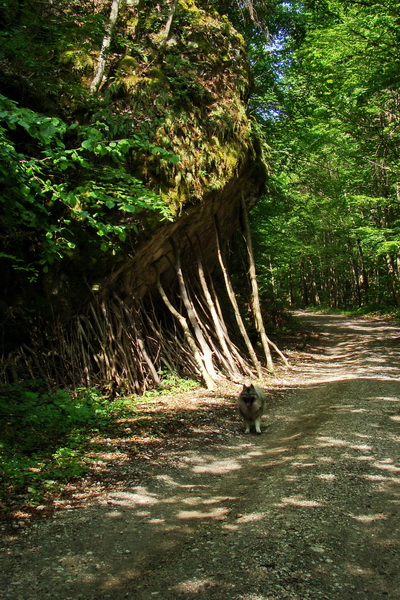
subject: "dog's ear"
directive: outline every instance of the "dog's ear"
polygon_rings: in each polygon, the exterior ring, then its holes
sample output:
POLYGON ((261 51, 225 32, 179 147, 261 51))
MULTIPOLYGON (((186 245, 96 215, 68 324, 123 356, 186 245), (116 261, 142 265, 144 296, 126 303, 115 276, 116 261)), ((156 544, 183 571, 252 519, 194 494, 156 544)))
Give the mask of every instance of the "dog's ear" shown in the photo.
POLYGON ((242 391, 245 391, 247 388, 245 384, 243 384, 243 388, 242 391))
POLYGON ((250 384, 249 388, 254 390, 254 384, 250 384))

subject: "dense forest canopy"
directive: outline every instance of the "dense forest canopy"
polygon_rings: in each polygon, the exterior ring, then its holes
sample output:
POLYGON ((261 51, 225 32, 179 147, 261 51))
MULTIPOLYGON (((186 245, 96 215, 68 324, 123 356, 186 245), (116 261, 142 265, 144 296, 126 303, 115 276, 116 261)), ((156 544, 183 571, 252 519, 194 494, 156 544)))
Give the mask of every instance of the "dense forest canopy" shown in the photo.
POLYGON ((294 305, 321 305, 346 308, 366 306, 399 306, 399 210, 400 206, 399 169, 399 2, 378 2, 366 0, 344 2, 326 1, 286 4, 292 19, 292 29, 277 37, 271 53, 275 56, 274 87, 264 97, 264 104, 258 115, 266 130, 272 165, 267 194, 256 209, 254 222, 259 242, 259 263, 269 293, 294 305))
POLYGON ((113 392, 140 391, 158 383, 163 368, 214 380, 220 371, 234 377, 260 371, 256 354, 264 347, 268 368, 273 368, 269 351, 280 352, 266 337, 258 315, 252 325, 248 309, 257 312, 254 266, 242 266, 252 244, 248 235, 234 237, 235 230, 246 230, 247 209, 253 208, 251 217, 258 277, 265 309, 277 302, 294 306, 319 305, 341 307, 399 306, 399 68, 399 2, 312 0, 303 2, 276 0, 96 0, 92 2, 7 0, 0 5, 0 121, 1 235, 3 380, 11 381, 40 376, 55 385, 108 385, 113 392), (255 329, 263 343, 254 352, 246 331, 255 329), (243 269, 249 270, 248 287, 243 285, 243 269))

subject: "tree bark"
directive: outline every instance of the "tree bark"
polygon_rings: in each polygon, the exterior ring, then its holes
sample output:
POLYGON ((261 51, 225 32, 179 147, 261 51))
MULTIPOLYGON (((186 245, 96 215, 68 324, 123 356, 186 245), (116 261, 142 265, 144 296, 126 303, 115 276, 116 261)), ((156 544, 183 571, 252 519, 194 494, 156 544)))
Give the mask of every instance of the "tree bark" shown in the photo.
POLYGON ((367 269, 365 263, 363 251, 361 241, 357 238, 356 242, 359 255, 360 259, 361 269, 361 281, 362 289, 364 293, 364 299, 363 297, 364 304, 368 304, 369 300, 369 279, 367 269))
POLYGON ((206 385, 207 389, 211 390, 215 388, 214 381, 208 372, 204 364, 194 338, 191 332, 187 321, 185 317, 179 313, 171 303, 161 283, 160 278, 158 278, 157 285, 158 290, 165 304, 171 313, 181 325, 187 343, 193 353, 193 356, 200 373, 206 385))
POLYGON ((260 336, 267 364, 267 369, 272 372, 274 371, 274 367, 270 350, 270 345, 277 352, 284 362, 287 367, 289 366, 287 359, 277 347, 267 336, 261 312, 261 308, 259 294, 253 250, 250 225, 247 208, 243 196, 241 201, 244 229, 244 233, 248 256, 249 264, 249 274, 251 285, 251 305, 256 329, 260 336))
POLYGON ((195 336, 202 351, 202 359, 208 373, 213 380, 217 379, 217 374, 214 367, 212 359, 212 352, 201 330, 196 312, 187 292, 182 270, 180 258, 180 250, 175 247, 175 253, 176 261, 175 265, 179 286, 181 298, 183 302, 195 335, 195 336))
POLYGON ((394 264, 393 260, 390 254, 386 254, 386 262, 389 280, 393 299, 394 304, 397 308, 400 304, 400 301, 398 287, 398 278, 394 264))
POLYGON ((224 337, 227 343, 230 346, 232 355, 238 367, 244 374, 248 376, 252 376, 252 371, 248 362, 244 358, 241 354, 239 350, 232 341, 231 342, 227 327, 225 323, 223 314, 219 300, 218 296, 215 290, 212 279, 210 279, 210 290, 215 308, 220 321, 220 322, 224 337))
POLYGON ((111 44, 113 31, 115 27, 118 16, 119 10, 122 0, 112 0, 110 15, 108 23, 106 27, 106 33, 103 39, 99 55, 96 72, 90 87, 90 93, 95 94, 99 89, 103 79, 105 70, 107 53, 111 44))
POLYGON ((198 269, 199 279, 206 303, 211 316, 217 338, 219 342, 222 352, 222 354, 228 365, 226 365, 230 375, 235 379, 239 379, 240 375, 236 368, 236 366, 226 340, 220 318, 217 311, 207 284, 200 252, 200 250, 196 247, 196 257, 198 269))
POLYGON ((243 223, 244 227, 244 237, 247 251, 249 266, 249 274, 251 287, 250 302, 256 329, 260 336, 264 352, 266 359, 267 369, 272 372, 274 371, 274 367, 270 350, 268 338, 266 334, 261 312, 257 279, 253 251, 250 226, 247 208, 243 196, 242 197, 241 202, 243 223))
POLYGON ((167 42, 170 36, 170 32, 173 20, 176 10, 178 2, 178 0, 173 0, 172 3, 168 17, 162 36, 160 44, 160 53, 162 54, 165 48, 167 42))

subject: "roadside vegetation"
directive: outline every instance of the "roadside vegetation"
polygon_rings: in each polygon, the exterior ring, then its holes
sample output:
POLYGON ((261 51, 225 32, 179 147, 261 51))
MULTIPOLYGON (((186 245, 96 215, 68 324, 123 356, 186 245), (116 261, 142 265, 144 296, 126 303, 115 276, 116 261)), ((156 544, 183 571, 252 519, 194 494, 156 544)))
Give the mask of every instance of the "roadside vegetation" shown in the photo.
POLYGON ((116 434, 121 438, 132 436, 131 428, 121 429, 120 424, 126 420, 140 427, 147 419, 137 407, 137 403, 151 402, 163 394, 179 394, 194 389, 199 385, 196 381, 180 379, 176 374, 164 372, 161 386, 142 397, 110 398, 102 395, 97 389, 57 390, 51 392, 43 381, 30 381, 23 385, 3 386, 0 391, 0 513, 6 514, 21 506, 35 506, 62 490, 64 484, 81 478, 95 468, 104 452, 105 447, 109 450, 112 445, 108 440, 116 434))

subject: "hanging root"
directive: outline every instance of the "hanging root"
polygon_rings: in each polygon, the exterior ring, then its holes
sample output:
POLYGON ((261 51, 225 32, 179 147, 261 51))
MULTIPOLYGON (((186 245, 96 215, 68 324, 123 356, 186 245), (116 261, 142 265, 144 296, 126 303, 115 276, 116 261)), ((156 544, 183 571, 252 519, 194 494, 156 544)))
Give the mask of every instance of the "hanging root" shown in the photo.
MULTIPOLYGON (((251 343, 243 321, 221 247, 218 223, 215 218, 215 235, 217 255, 223 278, 224 290, 230 304, 222 305, 211 274, 205 267, 200 244, 189 240, 192 250, 189 261, 183 261, 180 246, 171 243, 174 257, 169 275, 174 274, 174 279, 167 289, 158 274, 156 285, 140 301, 130 298, 126 301, 116 295, 109 298, 95 301, 88 306, 86 313, 77 316, 66 326, 59 323, 45 324, 32 332, 29 344, 25 344, 3 360, 0 369, 0 381, 9 383, 38 378, 46 381, 50 389, 57 387, 96 387, 111 395, 140 394, 160 384, 162 371, 166 369, 181 376, 201 379, 209 390, 214 388, 221 377, 237 382, 253 377, 254 373, 261 379, 263 371, 258 357, 251 343), (243 342, 238 345, 236 338, 239 333, 243 342), (227 315, 234 316, 231 324, 227 315), (193 255, 196 263, 193 269, 193 255)), ((249 262, 252 294, 252 306, 257 330, 260 335, 269 371, 273 370, 270 347, 288 364, 285 357, 266 335, 262 320, 248 222, 245 216, 245 236, 249 262)))
POLYGON ((246 204, 242 195, 241 203, 244 231, 244 238, 248 255, 249 267, 249 274, 251 286, 250 302, 254 319, 255 327, 260 337, 263 349, 266 359, 267 369, 273 373, 274 367, 271 354, 270 347, 274 349, 282 359, 286 366, 289 367, 289 364, 286 358, 273 342, 267 336, 262 316, 258 287, 251 234, 250 224, 246 204))

